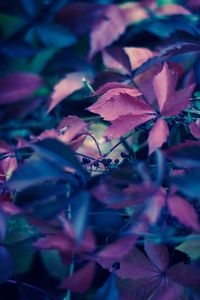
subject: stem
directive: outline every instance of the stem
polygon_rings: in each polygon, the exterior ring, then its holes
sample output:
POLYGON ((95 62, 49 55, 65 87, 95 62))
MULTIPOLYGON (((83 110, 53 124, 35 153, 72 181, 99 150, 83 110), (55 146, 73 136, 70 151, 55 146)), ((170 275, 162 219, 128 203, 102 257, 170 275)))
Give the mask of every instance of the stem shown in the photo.
MULTIPOLYGON (((49 298, 50 299, 56 300, 57 299, 53 296, 52 296, 43 290, 39 288, 28 283, 22 282, 20 284, 24 286, 34 290, 38 292, 39 293, 43 294, 49 298)), ((18 284, 18 282, 15 280, 8 280, 7 282, 14 285, 18 284)))
POLYGON ((98 152, 100 156, 101 157, 102 157, 102 153, 98 143, 96 139, 93 135, 88 132, 87 131, 86 135, 90 136, 93 140, 95 143, 98 150, 98 152))

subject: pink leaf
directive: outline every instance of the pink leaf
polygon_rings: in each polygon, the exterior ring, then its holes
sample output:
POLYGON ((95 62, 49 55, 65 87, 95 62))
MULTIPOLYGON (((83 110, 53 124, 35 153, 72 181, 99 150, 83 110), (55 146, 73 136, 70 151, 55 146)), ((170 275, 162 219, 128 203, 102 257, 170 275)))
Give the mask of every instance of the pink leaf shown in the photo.
POLYGON ((63 100, 74 92, 82 88, 83 86, 83 84, 82 79, 88 76, 84 73, 80 72, 75 72, 69 74, 63 79, 55 85, 53 93, 52 93, 48 109, 48 113, 63 100))
POLYGON ((170 211, 172 215, 178 219, 180 223, 184 224, 186 226, 190 227, 195 230, 199 231, 200 229, 198 218, 197 214, 194 208, 188 201, 183 198, 179 196, 173 195, 172 195, 168 197, 168 206, 170 211))
MULTIPOLYGON (((97 89, 93 95, 94 96, 98 96, 106 93, 110 91, 111 90, 118 88, 127 88, 125 89, 129 88, 128 86, 123 83, 117 82, 107 82, 98 89, 97 89)), ((138 92, 139 94, 139 91, 138 92)), ((140 94, 141 96, 141 93, 140 94)))
POLYGON ((189 105, 189 101, 192 95, 195 85, 193 84, 189 86, 187 86, 187 87, 174 92, 174 93, 165 104, 162 111, 162 115, 168 116, 169 117, 178 114, 184 109, 186 109, 189 105))
POLYGON ((128 86, 124 87, 120 86, 121 87, 116 87, 109 90, 105 93, 92 105, 88 108, 89 111, 100 114, 100 112, 105 112, 103 111, 108 109, 102 109, 104 108, 106 104, 110 105, 110 102, 115 104, 116 108, 118 105, 118 101, 120 101, 121 99, 122 104, 128 102, 128 103, 133 100, 132 99, 137 97, 141 95, 141 91, 140 93, 137 89, 129 87, 128 86), (131 99, 127 97, 127 96, 133 97, 131 99), (126 98, 122 96, 125 95, 126 97, 126 98), (99 113, 99 109, 101 110, 99 113))
POLYGON ((169 256, 168 249, 163 245, 156 244, 151 242, 147 240, 145 240, 145 245, 144 243, 145 249, 145 250, 149 258, 160 271, 163 272, 168 268, 169 262, 169 256))
POLYGON ((126 24, 124 18, 124 17, 121 11, 117 6, 113 5, 108 5, 105 10, 104 15, 100 18, 96 20, 98 21, 94 24, 90 37, 91 43, 89 57, 90 59, 98 52, 102 50, 113 43, 113 42, 119 38, 121 34, 123 34, 126 28, 126 24))
POLYGON ((95 263, 93 262, 89 262, 83 267, 77 270, 69 277, 64 278, 62 282, 59 287, 62 289, 69 289, 74 292, 77 293, 85 293, 89 288, 92 282, 94 276, 95 268, 95 263))
POLYGON ((166 102, 166 101, 170 101, 171 99, 172 94, 174 93, 177 81, 177 74, 173 71, 169 69, 167 63, 164 63, 164 65, 160 73, 159 73, 155 76, 153 80, 153 84, 154 90, 156 94, 159 107, 160 111, 162 112, 163 109, 166 102))
POLYGON ((42 84, 42 80, 38 75, 29 73, 17 72, 16 73, 12 73, 7 75, 4 77, 0 78, 0 105, 11 104, 22 100, 32 95, 32 93, 36 91, 42 84))
POLYGON ((149 150, 149 154, 151 154, 156 150, 154 149, 160 148, 167 139, 167 138, 169 134, 169 129, 167 124, 166 121, 161 118, 159 118, 154 125, 151 130, 149 134, 148 140, 149 150))
POLYGON ((200 120, 199 118, 196 122, 192 122, 189 126, 190 131, 193 136, 198 139, 200 139, 200 120))
POLYGON ((175 90, 176 85, 178 77, 178 74, 173 70, 169 69, 167 63, 165 63, 160 73, 159 73, 154 77, 153 81, 153 85, 160 111, 163 116, 167 116, 169 117, 178 114, 189 105, 189 99, 190 99, 195 86, 193 84, 189 86, 178 91, 175 90))
POLYGON ((189 10, 182 6, 177 4, 167 4, 165 5, 164 5, 160 7, 156 10, 157 14, 162 15, 191 15, 191 12, 189 10))
POLYGON ((128 55, 131 66, 132 71, 133 70, 141 66, 144 62, 153 57, 154 57, 155 54, 147 48, 131 47, 125 47, 124 50, 127 55, 128 55))
POLYGON ((118 118, 113 121, 111 126, 105 131, 104 136, 110 139, 114 138, 115 139, 116 139, 122 136, 127 133, 131 130, 144 123, 154 118, 154 115, 140 114, 142 115, 134 115, 128 114, 130 115, 125 115, 118 118))
POLYGON ((147 104, 142 100, 138 98, 135 97, 137 97, 139 93, 136 89, 126 88, 117 88, 110 90, 100 97, 98 101, 87 109, 90 111, 99 114, 106 120, 112 121, 121 116, 129 114, 137 115, 141 115, 147 113, 154 113, 154 110, 147 104))
POLYGON ((57 130, 58 134, 65 135, 66 140, 69 141, 70 141, 87 132, 87 130, 88 124, 86 123, 80 118, 74 115, 69 115, 69 116, 62 119, 58 126, 56 130, 57 130))

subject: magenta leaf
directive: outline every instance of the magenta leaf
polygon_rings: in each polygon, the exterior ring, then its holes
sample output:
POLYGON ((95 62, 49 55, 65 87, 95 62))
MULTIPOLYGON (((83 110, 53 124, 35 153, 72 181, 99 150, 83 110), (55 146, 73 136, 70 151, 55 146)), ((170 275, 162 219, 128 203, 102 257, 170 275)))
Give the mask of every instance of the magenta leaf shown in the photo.
POLYGON ((136 114, 151 113, 153 112, 152 108, 149 106, 143 101, 137 98, 137 97, 141 95, 141 94, 138 90, 134 88, 127 87, 121 88, 115 88, 108 91, 99 98, 96 103, 95 103, 88 108, 88 110, 94 113, 100 114, 104 119, 110 121, 114 120, 118 117, 120 116, 127 115, 127 112, 130 113, 136 114))
POLYGON ((188 201, 183 198, 179 196, 174 195, 170 195, 168 198, 168 206, 171 214, 175 217, 183 224, 193 229, 194 230, 198 231, 200 230, 200 226, 198 221, 198 217, 196 212, 194 208, 188 201))
POLYGON ((23 100, 28 97, 32 95, 42 84, 42 80, 38 75, 29 73, 17 72, 15 73, 11 73, 2 78, 0 78, 0 105, 10 104, 23 100))
POLYGON ((154 118, 154 115, 147 114, 133 115, 130 114, 128 115, 121 116, 113 121, 111 127, 110 125, 106 131, 105 130, 104 136, 110 138, 108 139, 114 138, 114 139, 118 138, 127 133, 138 126, 154 118))
POLYGON ((149 154, 152 154, 156 149, 161 147, 166 141, 169 134, 169 129, 167 124, 166 121, 161 118, 159 118, 154 125, 151 130, 149 134, 148 140, 149 150, 149 154))

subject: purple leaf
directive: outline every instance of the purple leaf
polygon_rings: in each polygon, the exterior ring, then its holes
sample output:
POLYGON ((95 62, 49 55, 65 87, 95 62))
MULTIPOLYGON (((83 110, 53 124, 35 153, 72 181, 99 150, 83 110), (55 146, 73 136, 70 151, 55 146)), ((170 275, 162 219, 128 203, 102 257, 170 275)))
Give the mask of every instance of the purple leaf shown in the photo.
POLYGON ((149 258, 160 271, 163 272, 168 268, 169 262, 169 256, 168 249, 163 245, 153 243, 147 240, 145 240, 145 245, 144 243, 145 249, 145 250, 149 258))
POLYGON ((171 159, 176 166, 186 168, 196 168, 200 167, 200 142, 198 141, 186 141, 186 142, 173 147, 170 148, 172 149, 167 150, 166 153, 169 159, 171 159))
POLYGON ((77 293, 85 293, 89 288, 92 282, 94 276, 95 268, 95 264, 94 262, 90 262, 86 264, 86 265, 79 269, 74 272, 71 276, 64 278, 62 282, 59 287, 62 289, 69 289, 74 292, 77 293))
POLYGON ((103 61, 106 67, 112 70, 118 71, 119 72, 123 74, 129 74, 131 71, 131 67, 128 55, 125 53, 124 49, 117 47, 112 47, 105 49, 103 52, 103 61))
POLYGON ((93 56, 98 52, 104 49, 108 46, 110 45, 116 40, 123 34, 126 28, 126 23, 123 15, 122 12, 117 6, 113 5, 107 5, 106 8, 102 17, 97 19, 96 23, 93 26, 93 28, 90 35, 90 50, 89 57, 91 60, 93 56))
POLYGON ((42 80, 38 75, 29 73, 15 72, 17 73, 11 73, 7 75, 4 77, 0 78, 0 105, 11 104, 22 100, 32 95, 42 84, 42 80))
POLYGON ((198 231, 200 230, 200 226, 198 221, 198 217, 196 212, 194 208, 188 201, 183 198, 179 196, 174 195, 170 195, 168 198, 168 206, 171 214, 179 220, 179 222, 180 222, 186 226, 190 227, 194 230, 198 231))
POLYGON ((191 264, 186 264, 182 262, 174 265, 168 270, 167 275, 170 279, 184 286, 194 288, 192 289, 200 290, 199 281, 200 283, 200 271, 199 267, 191 264))

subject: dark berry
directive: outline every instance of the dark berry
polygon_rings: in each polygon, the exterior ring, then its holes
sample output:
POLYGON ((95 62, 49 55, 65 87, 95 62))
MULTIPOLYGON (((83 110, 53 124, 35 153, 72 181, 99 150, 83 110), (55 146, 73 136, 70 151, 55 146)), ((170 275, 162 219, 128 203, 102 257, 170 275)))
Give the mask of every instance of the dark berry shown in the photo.
POLYGON ((82 164, 85 164, 83 165, 90 163, 90 159, 84 157, 82 160, 82 164))
POLYGON ((119 159, 115 159, 114 163, 115 161, 115 164, 118 164, 119 163, 119 159))
POLYGON ((99 167, 99 163, 100 162, 96 161, 92 164, 96 167, 99 167))
POLYGON ((122 152, 121 155, 122 158, 127 158, 128 156, 126 153, 122 152))
POLYGON ((112 161, 113 160, 109 158, 108 160, 107 158, 107 162, 109 165, 112 161))

